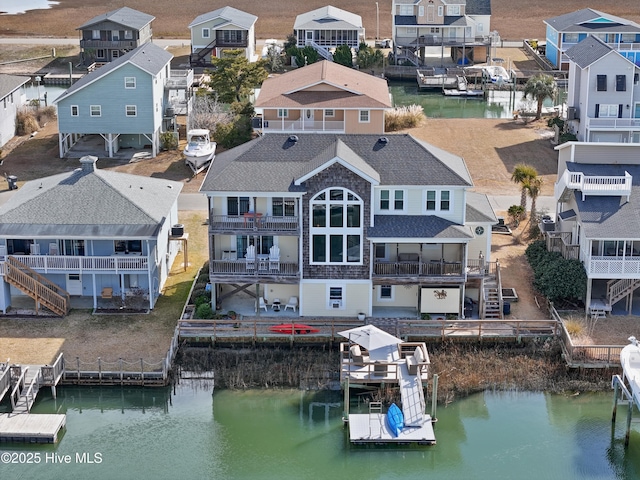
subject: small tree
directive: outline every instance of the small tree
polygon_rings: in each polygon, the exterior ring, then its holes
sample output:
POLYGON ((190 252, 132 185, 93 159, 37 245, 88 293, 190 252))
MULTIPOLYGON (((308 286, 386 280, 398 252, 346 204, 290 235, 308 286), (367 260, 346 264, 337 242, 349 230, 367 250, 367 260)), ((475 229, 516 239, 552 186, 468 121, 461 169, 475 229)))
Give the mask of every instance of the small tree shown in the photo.
POLYGON ((524 208, 520 205, 513 205, 509 207, 507 212, 510 219, 512 225, 518 228, 519 223, 526 217, 526 213, 524 208))
POLYGON ((532 166, 523 164, 516 165, 512 174, 511 179, 514 183, 520 184, 521 188, 521 201, 520 205, 523 209, 526 217, 527 190, 527 186, 533 179, 537 178, 538 174, 537 170, 532 166))
POLYGON ((375 49, 371 47, 364 42, 362 42, 359 47, 356 57, 356 62, 360 69, 364 70, 369 69, 373 67, 379 67, 383 66, 384 60, 384 55, 381 49, 375 49))
POLYGON ((216 125, 233 122, 234 116, 225 106, 218 101, 217 96, 209 95, 199 90, 193 99, 191 112, 189 113, 187 125, 187 130, 196 129, 207 129, 211 131, 215 131, 216 125))
POLYGON ((536 120, 540 119, 541 115, 543 102, 547 98, 554 98, 557 90, 554 78, 550 75, 543 74, 539 74, 530 78, 525 85, 523 92, 524 94, 523 98, 532 97, 537 103, 536 120))
POLYGON ((531 219, 536 218, 536 205, 537 199, 541 193, 541 189, 543 181, 540 177, 535 177, 530 179, 526 186, 526 190, 528 194, 531 199, 531 206, 530 215, 531 219))
POLYGON ((272 45, 268 49, 266 58, 265 59, 265 65, 267 69, 271 72, 280 72, 284 70, 284 60, 282 54, 276 46, 272 45))
POLYGON ((232 103, 235 101, 239 102, 248 98, 254 88, 259 86, 268 76, 264 61, 250 62, 245 56, 243 50, 230 50, 224 52, 222 57, 211 59, 215 69, 209 72, 211 78, 209 85, 217 95, 220 101, 224 103, 232 103))
POLYGON ((348 45, 344 44, 337 47, 333 56, 334 62, 341 65, 346 66, 350 68, 353 67, 353 56, 351 48, 348 45))

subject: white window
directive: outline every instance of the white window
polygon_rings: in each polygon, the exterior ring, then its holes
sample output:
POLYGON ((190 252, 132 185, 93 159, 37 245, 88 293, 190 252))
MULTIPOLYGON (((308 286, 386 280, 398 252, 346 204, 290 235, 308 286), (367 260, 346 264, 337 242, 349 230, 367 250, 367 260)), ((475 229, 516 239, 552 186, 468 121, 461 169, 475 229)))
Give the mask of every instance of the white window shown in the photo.
POLYGON ((418 15, 421 17, 423 17, 425 13, 425 9, 424 6, 421 5, 420 4, 418 12, 419 11, 418 15))
POLYGON ((617 118, 619 113, 619 104, 599 104, 599 111, 597 117, 600 118, 617 118))
POLYGON ((400 5, 399 8, 399 15, 407 16, 411 16, 414 15, 413 5, 400 5))
POLYGON ((101 106, 99 105, 91 105, 90 108, 90 116, 93 117, 100 117, 101 115, 101 106))
POLYGON ((79 109, 78 105, 72 105, 70 106, 71 112, 71 116, 75 117, 79 116, 79 109))
POLYGON ((113 30, 112 33, 112 40, 115 41, 119 41, 120 37, 120 32, 117 30, 113 30))
POLYGON ((311 264, 353 264, 362 263, 363 209, 363 201, 349 190, 338 188, 330 188, 319 193, 310 201, 311 223, 310 231, 311 243, 311 264))
POLYGON ((113 50, 111 51, 112 59, 115 59, 119 57, 120 55, 120 54, 119 50, 113 50))
POLYGON ((387 244, 380 244, 380 243, 374 245, 374 255, 376 260, 389 260, 389 249, 387 248, 387 244))
POLYGON ((325 116, 328 117, 335 117, 335 111, 332 109, 326 109, 325 112, 325 116))
POLYGON ((125 30, 124 33, 124 39, 127 40, 132 40, 133 38, 133 34, 131 30, 125 30))
POLYGON ((430 33, 435 34, 439 34, 440 32, 440 27, 431 27, 430 29, 430 33))
POLYGON ((426 190, 426 201, 425 206, 427 212, 448 211, 452 210, 451 209, 451 192, 447 190, 426 190))
POLYGON ((362 123, 369 123, 370 121, 370 114, 369 110, 360 110, 359 113, 359 122, 362 123))
POLYGON ((288 109, 278 109, 278 118, 287 118, 288 116, 288 109))
POLYGON ((447 8, 447 15, 450 16, 460 16, 460 5, 448 5, 447 8))
POLYGON ((126 116, 129 117, 136 117, 137 115, 137 106, 135 105, 126 105, 126 116))
POLYGON ((273 197, 272 200, 272 215, 276 217, 295 217, 295 199, 291 197, 273 197))
POLYGON ((477 26, 477 32, 480 33, 484 31, 483 28, 484 28, 483 23, 478 23, 477 26))
POLYGON ((105 57, 105 50, 103 49, 97 49, 96 52, 96 58, 99 59, 104 59, 105 57))
POLYGON ((406 27, 406 34, 409 35, 416 35, 417 33, 417 28, 415 27, 406 27))
POLYGON ((384 210, 389 211, 389 210, 402 211, 404 210, 404 190, 385 190, 380 190, 380 210, 384 210))
POLYGON ((380 301, 393 301, 394 299, 394 290, 392 285, 380 285, 378 289, 378 295, 377 300, 380 301))
POLYGON ((202 37, 205 38, 210 38, 210 29, 208 28, 203 28, 202 31, 202 37))
POLYGON ((344 309, 345 307, 344 295, 345 291, 345 285, 329 285, 327 291, 327 309, 344 309))
POLYGON ((444 12, 443 6, 438 6, 438 16, 441 17, 443 16, 444 12))
POLYGON ((577 33, 564 33, 563 36, 563 41, 566 43, 578 43, 579 38, 579 34, 577 33))
POLYGON ((92 39, 95 40, 99 40, 101 38, 100 31, 101 30, 92 30, 92 39))
POLYGON ((124 78, 125 88, 128 89, 135 89, 136 87, 136 77, 126 77, 124 78))

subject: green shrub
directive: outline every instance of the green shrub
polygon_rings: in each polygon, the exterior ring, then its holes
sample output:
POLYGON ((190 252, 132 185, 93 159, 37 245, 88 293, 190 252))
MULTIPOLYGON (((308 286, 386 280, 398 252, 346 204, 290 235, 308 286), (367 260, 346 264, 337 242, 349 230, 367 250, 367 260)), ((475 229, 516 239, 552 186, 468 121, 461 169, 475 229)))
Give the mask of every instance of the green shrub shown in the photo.
POLYGON ((214 312, 211 307, 208 303, 203 303, 197 307, 195 311, 194 318, 199 319, 212 319, 214 316, 214 312))
POLYGON ((509 207, 507 212, 511 222, 516 228, 522 220, 526 217, 526 210, 523 206, 519 205, 513 205, 509 207))
POLYGON ((178 136, 177 132, 167 131, 160 134, 161 145, 164 150, 177 150, 179 143, 178 136))
POLYGON ((198 307, 203 304, 211 302, 210 301, 210 297, 206 295, 200 295, 196 297, 195 300, 194 304, 198 307))
POLYGON ((565 143, 569 141, 577 141, 577 136, 571 133, 564 133, 559 136, 559 144, 565 143))

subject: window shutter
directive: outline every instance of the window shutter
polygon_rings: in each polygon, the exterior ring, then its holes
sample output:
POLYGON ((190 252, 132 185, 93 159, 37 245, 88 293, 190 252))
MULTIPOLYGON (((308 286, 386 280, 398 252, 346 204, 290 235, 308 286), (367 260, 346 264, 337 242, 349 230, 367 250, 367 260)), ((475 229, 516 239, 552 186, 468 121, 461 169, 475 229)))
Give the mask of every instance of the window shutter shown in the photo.
POLYGON ((622 118, 623 109, 623 105, 621 104, 619 104, 618 111, 618 118, 622 118))
POLYGON ((598 104, 596 104, 595 107, 595 118, 599 118, 599 109, 600 105, 598 104))

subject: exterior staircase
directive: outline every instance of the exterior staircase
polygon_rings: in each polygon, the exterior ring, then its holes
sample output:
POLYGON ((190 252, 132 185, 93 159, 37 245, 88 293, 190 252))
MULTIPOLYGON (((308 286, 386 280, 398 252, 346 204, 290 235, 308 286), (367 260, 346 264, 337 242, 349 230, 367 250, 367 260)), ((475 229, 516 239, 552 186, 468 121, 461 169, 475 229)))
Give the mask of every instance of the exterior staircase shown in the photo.
POLYGON ((194 53, 190 54, 190 64, 192 67, 197 66, 206 66, 207 62, 203 61, 206 55, 211 53, 216 46, 216 41, 218 40, 214 38, 210 44, 194 53))
POLYGON ((620 300, 628 296, 632 295, 635 290, 640 287, 640 279, 620 279, 618 280, 610 280, 607 284, 607 305, 612 306, 620 300))
POLYGON ((331 62, 333 62, 333 54, 326 48, 312 41, 308 40, 305 44, 314 48, 318 53, 321 57, 331 62))
POLYGON ((35 271, 12 256, 7 256, 4 265, 5 280, 12 285, 36 301, 36 309, 40 304, 58 315, 63 316, 68 313, 70 306, 70 298, 69 293, 35 271))
POLYGON ((499 262, 496 262, 496 266, 495 275, 483 277, 481 291, 483 302, 482 301, 481 318, 486 319, 504 319, 503 308, 503 303, 500 270, 500 266, 499 262))

